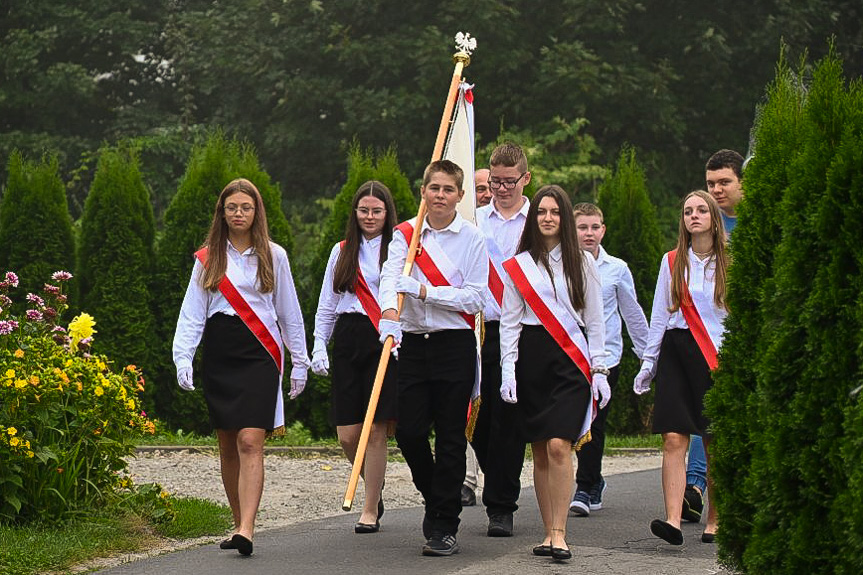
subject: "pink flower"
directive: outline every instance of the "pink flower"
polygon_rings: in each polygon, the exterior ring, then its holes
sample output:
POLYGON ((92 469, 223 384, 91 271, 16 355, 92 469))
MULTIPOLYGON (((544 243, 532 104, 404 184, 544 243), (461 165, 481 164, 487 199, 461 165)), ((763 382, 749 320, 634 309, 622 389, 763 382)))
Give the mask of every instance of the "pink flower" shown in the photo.
POLYGON ((44 315, 39 311, 34 309, 30 309, 26 311, 26 316, 29 320, 34 321, 42 321, 44 315))
MULTIPOLYGON (((2 294, 0 294, 0 301, 3 305, 8 306, 12 304, 12 300, 7 296, 2 294)), ((4 283, 5 282, 0 282, 0 284, 4 283)))
POLYGON ((57 297, 57 301, 61 303, 65 303, 67 300, 67 296, 64 294, 59 294, 57 297))
POLYGON ((72 278, 73 276, 72 274, 66 271, 57 271, 52 274, 52 278, 56 281, 66 281, 72 278))
POLYGON ((45 307, 43 310, 44 317, 50 320, 55 318, 57 315, 57 313, 55 309, 51 307, 45 307))
POLYGON ((147 416, 146 412, 142 410, 141 412, 141 416, 143 417, 147 417, 147 416))
POLYGON ((16 329, 17 329, 19 325, 17 321, 11 320, 7 320, 3 321, 0 321, 0 335, 7 335, 11 333, 16 329))
POLYGON ((27 301, 35 304, 39 307, 45 307, 45 302, 41 297, 37 295, 32 293, 28 293, 26 297, 27 301))
POLYGON ((43 289, 44 293, 55 295, 60 293, 60 288, 57 286, 50 284, 45 283, 43 289))
POLYGON ((65 331, 67 330, 63 327, 58 325, 53 327, 52 332, 63 333, 67 332, 65 331))
POLYGON ((18 287, 19 279, 15 273, 10 271, 11 272, 6 272, 5 279, 8 285, 12 287, 18 287))

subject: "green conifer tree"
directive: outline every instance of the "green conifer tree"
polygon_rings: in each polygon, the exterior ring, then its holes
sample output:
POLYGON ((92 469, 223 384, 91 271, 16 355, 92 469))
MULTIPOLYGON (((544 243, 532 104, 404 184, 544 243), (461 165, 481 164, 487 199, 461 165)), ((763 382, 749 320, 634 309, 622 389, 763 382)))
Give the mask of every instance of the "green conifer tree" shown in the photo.
POLYGON ((78 272, 82 308, 95 317, 98 325, 98 335, 94 341, 94 350, 107 355, 120 365, 133 364, 141 366, 150 377, 156 344, 150 289, 154 270, 154 246, 155 228, 153 212, 148 192, 140 173, 137 155, 127 149, 103 148, 83 212, 79 245, 78 272))
POLYGON ((747 165, 743 180, 744 200, 738 207, 738 221, 731 246, 733 261, 728 274, 728 303, 733 311, 725 321, 726 332, 720 352, 720 369, 714 374, 715 385, 706 401, 713 428, 711 475, 716 486, 717 502, 723 528, 720 538, 720 557, 729 564, 742 566, 743 553, 750 540, 753 516, 762 498, 750 472, 751 456, 761 447, 752 440, 761 428, 754 392, 760 371, 759 360, 766 352, 766 335, 773 327, 772 319, 765 315, 762 304, 775 290, 773 274, 774 253, 782 235, 778 208, 791 180, 790 167, 800 148, 800 124, 805 95, 799 77, 781 56, 774 81, 768 86, 766 103, 760 108, 754 132, 757 145, 755 156, 747 165))
POLYGON ((45 156, 38 164, 26 159, 16 150, 9 159, 7 184, 0 209, 0 272, 13 271, 20 277, 19 289, 24 293, 30 292, 37 293, 53 272, 60 270, 73 271, 75 258, 74 239, 64 186, 59 176, 58 158, 45 156))
MULTIPOLYGON (((156 413, 172 427, 205 432, 210 431, 205 404, 200 391, 189 393, 181 391, 176 382, 175 371, 171 358, 171 345, 181 304, 191 275, 194 253, 204 242, 211 223, 218 196, 225 185, 235 178, 244 177, 253 182, 261 193, 266 209, 271 239, 292 253, 293 243, 288 223, 281 208, 281 193, 279 188, 261 168, 254 150, 246 144, 234 139, 228 139, 218 130, 209 136, 204 144, 196 147, 190 157, 180 186, 165 212, 163 233, 157 245, 157 285, 155 289, 158 331, 161 342, 158 380, 154 388, 156 413)), ((196 380, 199 384, 200 369, 196 369, 196 380)), ((289 373, 289 361, 285 371, 289 373)))
MULTIPOLYGON (((663 253, 662 236, 657 222, 656 211, 650 199, 644 171, 637 160, 635 150, 626 146, 620 153, 613 173, 600 185, 597 203, 602 210, 607 231, 603 241, 603 246, 609 254, 620 258, 626 261, 633 275, 639 301, 645 314, 649 318, 658 270, 663 253)), ((645 398, 627 392, 639 368, 639 360, 630 352, 632 345, 624 328, 624 353, 621 360, 618 389, 622 391, 615 401, 615 407, 609 415, 609 430, 620 433, 643 433, 649 431, 648 425, 652 409, 652 394, 645 398)))

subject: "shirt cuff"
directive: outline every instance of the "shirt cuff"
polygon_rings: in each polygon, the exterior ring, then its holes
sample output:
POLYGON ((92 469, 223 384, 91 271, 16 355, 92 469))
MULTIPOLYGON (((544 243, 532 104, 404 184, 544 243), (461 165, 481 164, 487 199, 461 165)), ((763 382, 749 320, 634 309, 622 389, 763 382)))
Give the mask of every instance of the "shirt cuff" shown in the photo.
POLYGON ((651 360, 643 360, 640 370, 647 370, 650 372, 651 376, 655 376, 655 363, 651 360))
POLYGON ((511 381, 515 380, 515 368, 514 363, 510 362, 502 363, 501 370, 501 381, 511 381))
POLYGON ((301 380, 305 381, 307 378, 307 367, 301 366, 295 366, 291 368, 290 380, 301 380))

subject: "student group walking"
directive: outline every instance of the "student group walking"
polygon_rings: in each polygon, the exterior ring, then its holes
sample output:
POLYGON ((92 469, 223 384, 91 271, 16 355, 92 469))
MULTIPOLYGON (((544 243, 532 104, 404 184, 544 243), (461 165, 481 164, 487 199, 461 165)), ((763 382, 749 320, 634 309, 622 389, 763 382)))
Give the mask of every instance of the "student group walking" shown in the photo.
MULTIPOLYGON (((309 360, 299 302, 285 250, 269 239, 265 209, 259 191, 245 178, 230 182, 218 197, 208 235, 197 252, 174 336, 173 353, 180 388, 194 392, 193 359, 200 344, 203 395, 218 438, 222 480, 234 520, 234 531, 219 547, 252 555, 255 521, 263 490, 265 438, 285 425, 282 380, 290 354, 290 400, 303 393, 308 370, 331 377, 331 419, 346 457, 353 463, 384 344, 391 337, 393 351, 385 373, 361 470, 365 495, 353 532, 366 536, 380 532, 384 506, 388 438, 394 436, 424 501, 421 554, 446 557, 459 551, 458 533, 462 506, 476 504, 478 470, 484 477, 481 499, 488 515, 488 537, 512 537, 526 447, 529 443, 534 463, 534 489, 544 528, 529 553, 563 563, 573 556, 567 542, 567 517, 587 517, 602 509, 607 485, 602 473, 605 426, 612 394, 622 393, 619 378, 624 323, 641 366, 632 386, 635 393, 645 394, 655 382, 653 432, 663 436, 662 487, 665 515, 650 522, 650 533, 672 545, 683 544, 681 521, 700 521, 706 503, 715 500, 709 475, 711 435, 704 408, 724 330, 728 244, 740 202, 743 158, 734 151, 720 150, 706 162, 706 191, 694 190, 683 199, 676 248, 662 257, 649 324, 637 300, 633 277, 626 263, 603 249, 603 212, 591 203, 571 204, 567 193, 557 185, 544 185, 530 200, 522 194, 532 177, 522 148, 506 143, 493 150, 487 168, 476 170, 476 223, 465 220, 456 209, 464 194, 464 171, 450 160, 431 162, 423 174, 421 194, 427 210, 422 221, 399 221, 390 191, 379 181, 364 182, 355 193, 344 239, 332 246, 315 317, 313 350, 309 360), (469 444, 465 431, 472 399, 482 398, 469 444), (415 234, 419 248, 408 276, 403 274, 415 234), (483 337, 479 346, 476 334, 481 320, 483 337)), ((714 505, 708 503, 702 543, 713 543, 720 523, 714 505)))

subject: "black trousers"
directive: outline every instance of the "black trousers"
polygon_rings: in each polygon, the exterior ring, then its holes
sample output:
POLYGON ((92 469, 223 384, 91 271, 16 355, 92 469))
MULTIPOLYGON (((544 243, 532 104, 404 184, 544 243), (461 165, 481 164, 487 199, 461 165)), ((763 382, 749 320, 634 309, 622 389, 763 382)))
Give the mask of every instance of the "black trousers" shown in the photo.
POLYGON ((481 392, 482 402, 476 424, 472 444, 481 468, 485 474, 482 500, 489 516, 514 512, 518 509, 517 501, 521 490, 520 477, 524 461, 525 445, 520 432, 517 406, 503 401, 500 395, 501 376, 499 322, 492 321, 485 324, 485 337, 482 349, 482 371, 481 392))
POLYGON ((425 500, 425 522, 432 530, 452 534, 457 533, 462 508, 460 494, 466 471, 465 455, 467 443, 465 435, 467 412, 476 372, 476 341, 472 330, 447 330, 426 334, 405 333, 399 351, 398 379, 399 383, 399 416, 396 432, 397 442, 411 471, 413 482, 425 500), (434 454, 429 441, 431 430, 435 433, 434 454))
MULTIPOLYGON (((610 402, 602 409, 598 410, 596 417, 591 425, 591 441, 583 445, 577 453, 577 459, 578 463, 576 475, 577 490, 589 492, 595 486, 601 482, 602 458, 604 449, 606 420, 611 406, 610 402)), ((607 379, 614 397, 614 390, 619 377, 619 365, 610 369, 610 373, 607 379)))

